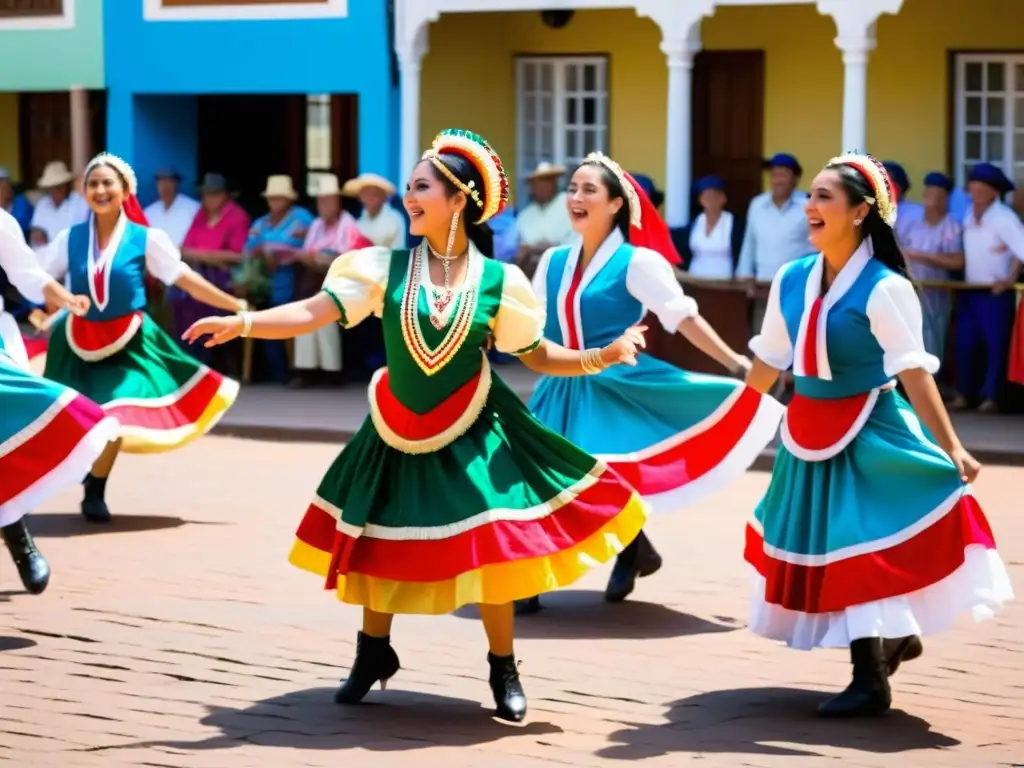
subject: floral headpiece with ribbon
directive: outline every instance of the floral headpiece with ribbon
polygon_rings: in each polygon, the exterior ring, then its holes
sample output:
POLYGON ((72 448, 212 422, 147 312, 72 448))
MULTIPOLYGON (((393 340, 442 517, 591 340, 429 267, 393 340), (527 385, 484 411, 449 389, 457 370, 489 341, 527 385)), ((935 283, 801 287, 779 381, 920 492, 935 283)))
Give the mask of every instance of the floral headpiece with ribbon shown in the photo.
POLYGON ((871 155, 864 153, 848 152, 829 161, 828 166, 845 165, 854 168, 868 181, 874 193, 874 197, 864 198, 871 205, 877 205, 880 216, 885 223, 891 228, 895 227, 897 219, 897 195, 890 175, 881 162, 871 155))
POLYGON ((83 180, 87 180, 91 172, 98 166, 105 165, 114 169, 124 180, 127 186, 127 194, 123 204, 123 211, 127 219, 142 226, 148 227, 149 223, 137 198, 138 185, 137 176, 134 170, 128 162, 117 156, 106 152, 102 152, 94 157, 87 165, 83 174, 83 180))
POLYGON ((642 230, 642 213, 640 200, 632 179, 617 162, 601 152, 595 151, 587 155, 583 160, 583 164, 594 163, 602 165, 614 174, 622 188, 629 206, 630 218, 630 226, 642 230))
POLYGON ((446 129, 438 134, 429 150, 425 151, 421 159, 428 160, 479 208, 481 213, 474 223, 481 224, 505 210, 509 195, 509 183, 499 156, 482 136, 469 131, 458 129, 446 129), (457 154, 473 164, 481 177, 484 189, 478 191, 472 181, 468 183, 461 181, 441 160, 439 156, 445 154, 457 154))
POLYGON ((106 152, 102 152, 94 157, 87 165, 84 172, 83 179, 87 178, 92 170, 101 165, 106 165, 116 170, 124 179, 127 185, 127 191, 129 195, 137 195, 138 189, 138 184, 137 177, 132 167, 123 159, 115 155, 106 152))

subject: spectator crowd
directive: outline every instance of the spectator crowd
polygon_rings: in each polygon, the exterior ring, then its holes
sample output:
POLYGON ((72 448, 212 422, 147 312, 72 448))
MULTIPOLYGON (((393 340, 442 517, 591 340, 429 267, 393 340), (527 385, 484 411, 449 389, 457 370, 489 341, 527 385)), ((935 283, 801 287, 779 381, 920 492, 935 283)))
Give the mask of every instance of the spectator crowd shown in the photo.
MULTIPOLYGON (((982 163, 973 169, 963 190, 942 172, 925 175, 921 204, 904 199, 913 183, 899 162, 885 163, 899 195, 897 234, 913 277, 921 283, 926 347, 945 362, 940 377, 952 408, 997 412, 1009 382, 1024 384, 1024 351, 1012 356, 1013 346, 1024 346, 1024 321, 1016 287, 1024 258, 1024 197, 998 168, 982 163)), ((269 175, 262 193, 267 211, 256 218, 237 203, 226 177, 207 172, 198 187, 198 200, 181 191, 181 175, 171 167, 156 173, 157 199, 144 209, 150 225, 166 231, 189 264, 212 282, 259 307, 274 306, 314 294, 336 254, 368 244, 397 249, 409 243, 407 222, 395 186, 383 177, 367 173, 341 184, 334 174, 316 175, 312 211, 303 206, 291 176, 269 175)), ((709 284, 748 292, 751 328, 758 328, 765 311, 764 287, 783 265, 812 251, 804 210, 803 169, 795 155, 780 152, 765 162, 770 188, 752 200, 745 211, 731 210, 726 183, 718 176, 706 176, 693 183, 693 220, 672 233, 683 262, 680 278, 696 285, 709 284)), ((286 346, 284 342, 259 342, 256 378, 297 387, 364 379, 384 361, 380 326, 372 322, 350 330, 328 327, 286 346)), ((564 185, 567 168, 543 161, 526 177, 530 200, 491 219, 497 259, 518 264, 531 275, 545 250, 575 242, 564 185)), ((89 214, 76 177, 63 161, 49 162, 32 192, 19 193, 6 170, 0 168, 0 205, 17 219, 33 249, 43 249, 63 229, 86 219, 89 214)), ((150 311, 177 336, 207 309, 174 288, 154 291, 150 311)), ((238 346, 215 350, 195 350, 211 365, 235 376, 243 372, 238 346)), ((34 308, 17 294, 0 271, 0 295, 16 317, 23 318, 34 308)), ((635 174, 658 207, 664 197, 647 176, 635 174)))

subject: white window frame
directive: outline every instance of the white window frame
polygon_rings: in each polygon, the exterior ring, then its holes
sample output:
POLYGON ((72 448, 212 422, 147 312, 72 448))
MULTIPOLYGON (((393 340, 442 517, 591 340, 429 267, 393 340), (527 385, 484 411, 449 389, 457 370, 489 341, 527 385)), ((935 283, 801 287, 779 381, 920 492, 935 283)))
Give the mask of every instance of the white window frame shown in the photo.
POLYGON ((327 0, 327 2, 265 3, 247 4, 232 3, 222 4, 203 4, 192 6, 165 6, 162 0, 144 0, 143 11, 143 20, 154 22, 221 21, 279 20, 348 18, 348 0, 327 0))
POLYGON ((331 172, 334 162, 333 153, 332 118, 332 94, 306 94, 306 187, 308 196, 315 197, 320 187, 320 177, 331 172))
POLYGON ((76 0, 63 0, 61 14, 49 16, 30 16, 0 19, 0 31, 15 30, 46 30, 73 29, 76 25, 76 19, 75 8, 76 0))
MULTIPOLYGON (((593 97, 597 99, 596 122, 585 129, 597 131, 597 146, 587 149, 608 152, 609 130, 608 120, 609 80, 609 57, 605 55, 558 56, 524 55, 516 57, 516 105, 517 182, 521 190, 525 191, 525 178, 533 169, 533 161, 527 162, 527 142, 526 101, 538 93, 525 91, 525 67, 539 63, 552 67, 552 109, 552 157, 537 158, 559 165, 569 165, 578 158, 567 156, 567 137, 570 130, 583 131, 583 124, 568 125, 568 99, 570 95, 566 83, 566 74, 569 67, 585 65, 595 66, 597 71, 596 90, 584 91, 581 86, 570 93, 578 98, 593 97)), ((517 194, 517 200, 526 200, 527 194, 517 194)))
POLYGON ((986 98, 999 97, 1004 100, 1004 120, 999 128, 1003 133, 1002 161, 995 163, 1012 180, 1024 178, 1024 162, 1015 162, 1015 143, 1019 142, 1024 146, 1024 124, 1015 124, 1016 101, 1024 98, 1024 88, 1017 88, 1016 69, 1018 65, 1024 66, 1024 51, 1018 53, 994 54, 981 52, 955 54, 954 67, 955 130, 954 135, 954 177, 958 186, 966 184, 966 165, 973 160, 992 162, 989 158, 967 158, 966 153, 966 142, 968 129, 988 129, 986 104, 982 103, 981 126, 967 126, 967 99, 974 97, 986 98), (982 91, 967 91, 967 67, 971 64, 987 65, 991 63, 999 63, 1005 66, 1004 90, 996 91, 988 90, 984 81, 982 91))

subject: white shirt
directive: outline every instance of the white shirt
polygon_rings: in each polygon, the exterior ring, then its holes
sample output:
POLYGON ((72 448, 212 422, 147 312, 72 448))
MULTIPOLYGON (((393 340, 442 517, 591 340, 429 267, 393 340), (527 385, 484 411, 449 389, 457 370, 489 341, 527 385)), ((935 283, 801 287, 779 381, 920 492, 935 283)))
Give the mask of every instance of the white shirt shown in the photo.
POLYGON ((179 193, 168 208, 163 202, 158 200, 145 208, 144 213, 151 227, 162 230, 167 233, 174 245, 180 248, 188 231, 201 207, 199 201, 179 193))
POLYGON ((90 211, 84 198, 76 192, 72 192, 59 207, 54 205, 51 195, 46 195, 36 204, 30 226, 45 232, 50 242, 63 230, 88 219, 90 211))
POLYGON ((804 211, 807 194, 797 190, 781 207, 775 204, 769 191, 754 198, 750 204, 742 248, 735 276, 740 279, 754 277, 760 281, 771 281, 781 267, 814 251, 809 241, 809 228, 804 211))
POLYGON ((733 275, 732 233, 734 222, 733 214, 724 210, 712 230, 708 234, 706 216, 703 212, 696 218, 691 226, 690 239, 689 243, 692 257, 688 272, 691 277, 710 279, 731 279, 733 275))
POLYGON ((393 250, 402 248, 405 244, 405 221, 401 214, 389 204, 385 204, 376 217, 370 217, 365 210, 358 220, 357 224, 361 233, 375 245, 393 250))
MULTIPOLYGON (((627 292, 644 306, 644 311, 653 313, 668 333, 675 333, 683 320, 699 314, 697 303, 692 297, 686 296, 676 277, 671 264, 660 254, 650 249, 639 247, 634 250, 626 270, 625 280, 627 292)), ((617 227, 598 249, 585 268, 575 300, 576 331, 580 341, 584 341, 586 330, 582 325, 580 301, 586 286, 612 258, 625 241, 617 227)), ((564 338, 570 338, 564 319, 565 309, 557 304, 565 297, 548 297, 547 292, 547 275, 552 255, 557 248, 547 250, 540 259, 532 281, 533 290, 541 304, 546 307, 547 312, 559 317, 564 338)), ((570 250, 560 282, 563 289, 571 280, 577 268, 583 244, 577 242, 570 250)))
MULTIPOLYGON (((41 304, 46 300, 42 290, 52 279, 40 264, 35 254, 25 241, 23 232, 16 219, 0 208, 0 266, 6 273, 11 283, 29 302, 41 304)), ((0 311, 3 311, 3 297, 0 295, 0 311)))
MULTIPOLYGON (((167 285, 174 285, 190 267, 182 261, 180 252, 163 230, 148 228, 145 254, 146 271, 167 285)), ((127 218, 122 214, 106 247, 97 253, 93 220, 90 220, 88 264, 88 270, 90 297, 99 310, 104 310, 110 298, 109 282, 113 269, 104 269, 106 283, 102 302, 98 301, 95 293, 94 276, 101 269, 106 267, 113 259, 126 229, 127 218)), ((63 230, 39 255, 41 266, 50 275, 59 280, 66 277, 69 267, 69 230, 63 230)))
POLYGON ((1008 279, 1014 258, 1024 262, 1024 225, 1013 209, 1004 203, 997 200, 986 209, 979 220, 975 218, 973 209, 969 209, 964 219, 963 237, 965 261, 965 278, 968 283, 990 284, 1008 279))
POLYGON ((575 241, 576 237, 567 208, 567 196, 565 192, 561 192, 547 204, 542 206, 535 202, 528 204, 517 216, 516 223, 521 245, 534 246, 542 244, 561 246, 575 241))
MULTIPOLYGON (((864 308, 871 330, 883 353, 883 368, 886 376, 895 377, 905 371, 920 367, 934 374, 940 367, 939 359, 928 353, 924 347, 922 309, 914 286, 903 276, 892 274, 878 281, 872 289, 864 308)), ((778 272, 771 285, 763 323, 758 335, 751 340, 749 346, 756 357, 777 370, 786 370, 793 365, 795 376, 805 374, 803 354, 796 354, 781 304, 780 285, 790 266, 785 264, 778 272)), ((822 311, 826 312, 830 302, 832 307, 852 286, 872 257, 871 240, 865 240, 836 277, 827 292, 822 311)), ((819 295, 824 259, 820 254, 805 281, 805 298, 819 295)), ((820 350, 826 350, 825 365, 827 366, 827 342, 837 340, 818 338, 818 364, 824 369, 820 350)), ((806 299, 801 327, 805 328, 813 302, 806 299)), ((802 331, 797 337, 797 349, 803 346, 804 336, 802 331)), ((823 378, 831 378, 831 373, 818 373, 823 378)))

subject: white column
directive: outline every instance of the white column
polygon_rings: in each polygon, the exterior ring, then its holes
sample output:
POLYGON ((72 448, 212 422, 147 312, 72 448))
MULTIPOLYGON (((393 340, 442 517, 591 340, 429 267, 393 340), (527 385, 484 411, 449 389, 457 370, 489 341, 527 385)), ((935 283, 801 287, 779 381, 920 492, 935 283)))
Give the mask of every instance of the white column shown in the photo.
POLYGON ((692 175, 692 84, 694 55, 700 50, 699 21, 691 27, 687 36, 662 39, 661 49, 666 55, 668 71, 668 82, 666 144, 665 207, 666 221, 671 228, 684 226, 689 222, 692 175))
POLYGON ((842 135, 842 151, 858 150, 869 151, 867 144, 867 72, 870 55, 876 46, 875 23, 882 14, 898 14, 904 0, 818 0, 817 7, 820 13, 833 16, 838 33, 833 42, 842 53, 844 72, 842 135))
POLYGON ((403 188, 419 159, 422 152, 420 133, 421 69, 423 58, 428 51, 426 22, 415 33, 412 40, 406 41, 398 51, 401 81, 401 158, 400 169, 402 176, 398 181, 399 189, 403 188))
POLYGON ((844 71, 842 134, 842 151, 857 150, 863 152, 868 151, 867 144, 867 70, 870 53, 875 47, 872 24, 870 31, 865 30, 864 35, 858 38, 836 38, 836 44, 842 52, 844 71))
POLYGON ((89 113, 88 92, 80 86, 72 86, 69 96, 70 100, 71 167, 73 173, 82 173, 91 158, 92 143, 91 136, 91 122, 89 113))

